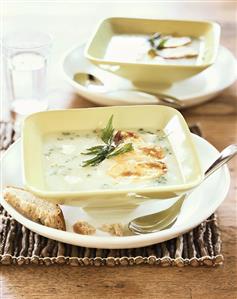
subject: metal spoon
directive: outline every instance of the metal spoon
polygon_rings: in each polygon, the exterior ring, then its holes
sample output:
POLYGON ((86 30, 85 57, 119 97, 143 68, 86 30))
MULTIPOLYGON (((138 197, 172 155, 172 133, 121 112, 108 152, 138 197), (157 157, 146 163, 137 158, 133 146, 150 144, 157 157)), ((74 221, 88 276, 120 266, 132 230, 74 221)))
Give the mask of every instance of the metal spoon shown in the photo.
MULTIPOLYGON (((184 201, 188 196, 196 187, 190 191, 180 196, 178 200, 169 208, 159 212, 152 214, 136 218, 129 222, 128 227, 130 230, 136 234, 140 234, 156 232, 164 229, 172 225, 176 220, 180 212, 182 205, 184 201)), ((211 164, 204 174, 204 179, 199 185, 208 177, 226 163, 237 154, 237 145, 230 145, 224 149, 220 154, 218 158, 211 164)))
POLYGON ((81 85, 91 89, 92 90, 103 93, 104 92, 109 93, 117 91, 126 91, 131 93, 132 92, 138 92, 149 95, 155 96, 159 102, 168 103, 173 105, 179 108, 183 107, 183 102, 177 98, 173 96, 163 93, 157 93, 149 92, 138 89, 126 89, 112 90, 106 89, 105 84, 99 78, 92 74, 79 72, 74 75, 73 80, 80 84, 81 85))

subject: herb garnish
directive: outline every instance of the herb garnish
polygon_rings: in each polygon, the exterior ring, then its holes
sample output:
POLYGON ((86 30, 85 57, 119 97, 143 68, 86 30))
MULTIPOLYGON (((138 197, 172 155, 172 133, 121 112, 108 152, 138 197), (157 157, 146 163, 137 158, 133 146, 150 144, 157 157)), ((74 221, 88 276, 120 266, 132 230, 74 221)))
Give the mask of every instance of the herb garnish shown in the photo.
POLYGON ((154 33, 148 40, 149 44, 150 42, 151 48, 148 52, 149 56, 154 57, 158 55, 157 52, 157 50, 161 50, 165 48, 165 44, 168 39, 167 37, 161 37, 163 36, 159 33, 154 33))
POLYGON ((158 50, 163 49, 165 44, 168 39, 168 37, 163 37, 160 33, 156 33, 152 35, 148 40, 148 41, 153 49, 158 50))
POLYGON ((100 145, 91 147, 87 149, 85 153, 81 153, 84 155, 96 155, 91 159, 83 161, 83 167, 90 166, 95 166, 102 162, 104 160, 133 150, 133 148, 132 143, 128 143, 122 146, 119 146, 120 144, 114 141, 114 129, 112 124, 113 120, 113 115, 112 115, 109 120, 106 126, 102 131, 101 136, 102 141, 106 144, 104 145, 100 145))
POLYGON ((106 144, 108 144, 112 142, 114 130, 112 124, 113 119, 113 115, 112 115, 109 120, 107 125, 102 131, 101 137, 102 141, 106 144))
POLYGON ((158 38, 159 40, 161 36, 161 34, 157 32, 158 33, 154 33, 148 40, 152 47, 155 47, 155 42, 158 38))
POLYGON ((159 41, 159 43, 156 47, 157 50, 160 50, 164 48, 165 44, 168 39, 167 38, 163 38, 162 40, 162 37, 159 41))
POLYGON ((122 147, 121 147, 118 149, 113 151, 112 153, 108 154, 107 158, 113 157, 118 155, 123 154, 127 152, 132 151, 133 149, 132 143, 128 143, 126 144, 122 147))

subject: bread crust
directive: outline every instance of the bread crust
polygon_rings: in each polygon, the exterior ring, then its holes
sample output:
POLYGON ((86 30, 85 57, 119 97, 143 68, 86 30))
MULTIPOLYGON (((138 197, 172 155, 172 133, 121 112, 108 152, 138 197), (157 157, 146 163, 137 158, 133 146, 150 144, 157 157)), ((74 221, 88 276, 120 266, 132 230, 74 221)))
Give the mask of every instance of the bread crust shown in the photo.
POLYGON ((42 198, 36 196, 32 193, 22 188, 9 186, 4 189, 3 194, 4 199, 19 212, 31 220, 38 222, 46 226, 54 228, 61 230, 66 230, 65 220, 61 209, 59 205, 50 202, 42 198))
POLYGON ((92 225, 87 222, 83 220, 79 220, 75 223, 74 223, 73 227, 73 231, 76 233, 86 235, 93 235, 96 231, 96 230, 92 225))

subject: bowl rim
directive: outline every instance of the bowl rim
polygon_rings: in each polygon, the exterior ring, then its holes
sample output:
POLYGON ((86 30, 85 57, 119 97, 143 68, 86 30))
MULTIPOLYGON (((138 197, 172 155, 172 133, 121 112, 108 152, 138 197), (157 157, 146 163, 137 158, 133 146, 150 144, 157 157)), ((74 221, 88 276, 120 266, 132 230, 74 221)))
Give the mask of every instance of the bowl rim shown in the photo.
POLYGON ((140 18, 118 17, 108 17, 110 18, 105 18, 100 21, 95 28, 88 41, 84 50, 84 56, 88 59, 97 64, 129 66, 139 66, 154 67, 167 68, 188 69, 194 68, 197 69, 203 69, 208 67, 213 64, 217 56, 220 40, 221 27, 220 24, 214 21, 204 20, 180 19, 171 19, 163 18, 165 19, 159 18, 160 19, 152 18, 140 18), (189 23, 205 23, 211 25, 212 29, 215 33, 216 36, 215 41, 213 48, 213 54, 209 62, 197 65, 192 64, 190 65, 180 64, 182 65, 176 64, 166 64, 142 62, 133 61, 127 62, 123 61, 111 60, 101 58, 97 58, 97 57, 90 54, 89 52, 92 42, 96 36, 101 26, 106 22, 110 22, 112 20, 131 20, 146 21, 177 22, 184 23, 182 22, 189 23))
POLYGON ((25 118, 22 130, 22 140, 21 144, 22 148, 23 174, 23 185, 29 190, 41 197, 48 198, 78 198, 79 201, 82 196, 99 196, 128 195, 134 194, 134 193, 143 195, 149 193, 150 198, 154 193, 154 196, 159 197, 159 194, 167 192, 174 192, 172 193, 180 192, 184 190, 188 190, 194 187, 200 183, 203 179, 203 174, 201 166, 200 161, 196 148, 192 139, 192 135, 184 118, 181 113, 177 110, 171 107, 160 105, 133 105, 135 106, 128 105, 130 106, 117 106, 117 108, 132 108, 130 107, 141 109, 144 107, 158 108, 160 106, 164 109, 175 111, 175 115, 177 115, 182 123, 182 128, 186 136, 190 141, 191 150, 197 165, 197 174, 196 178, 187 183, 175 184, 170 185, 166 186, 158 186, 146 188, 142 188, 112 189, 87 190, 81 191, 80 190, 74 191, 51 191, 38 188, 30 184, 27 178, 26 172, 25 155, 25 141, 28 137, 26 136, 25 129, 29 120, 41 114, 63 113, 66 113, 71 111, 75 111, 96 110, 100 109, 104 110, 115 109, 115 107, 92 107, 88 108, 68 109, 62 109, 46 111, 39 112, 32 114, 25 118))

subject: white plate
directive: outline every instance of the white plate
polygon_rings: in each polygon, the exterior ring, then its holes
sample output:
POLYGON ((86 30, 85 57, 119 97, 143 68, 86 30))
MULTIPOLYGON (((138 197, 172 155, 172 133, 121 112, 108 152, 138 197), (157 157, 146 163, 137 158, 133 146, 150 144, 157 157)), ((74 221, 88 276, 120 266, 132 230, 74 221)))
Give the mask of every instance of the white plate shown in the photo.
MULTIPOLYGON (((79 219, 83 219, 98 227, 105 221, 108 223, 120 222, 124 224, 135 217, 161 210, 168 207, 174 200, 152 200, 139 206, 134 206, 124 209, 123 207, 90 209, 84 210, 78 207, 62 206, 62 208, 65 218, 68 231, 66 232, 47 227, 32 221, 23 216, 3 200, 1 195, 1 203, 4 207, 16 220, 24 225, 31 230, 46 237, 70 244, 95 248, 131 248, 145 246, 164 241, 173 238, 190 230, 195 227, 210 216, 218 207, 224 199, 229 189, 230 180, 228 168, 225 166, 219 170, 199 186, 184 203, 180 214, 174 225, 170 228, 156 233, 141 235, 118 237, 113 237, 100 231, 94 236, 86 236, 77 234, 70 232, 72 224, 79 219)), ((20 141, 10 147, 3 156, 2 161, 2 176, 3 187, 7 185, 22 186, 22 179, 21 150, 20 141)), ((195 136, 193 137, 200 155, 202 166, 205 169, 218 156, 218 151, 206 141, 199 137, 195 136)))
MULTIPOLYGON (((62 64, 64 77, 75 89, 78 94, 99 105, 112 105, 156 104, 157 102, 155 97, 140 92, 118 91, 119 90, 126 89, 130 90, 134 88, 133 84, 128 80, 111 73, 98 68, 87 60, 84 56, 84 45, 75 47, 64 56, 62 64), (77 83, 72 79, 74 74, 78 72, 84 72, 91 73, 101 78, 110 92, 106 93, 101 93, 93 91, 93 89, 83 86, 77 83)), ((220 47, 216 63, 212 66, 196 76, 174 84, 169 88, 161 90, 161 88, 156 86, 146 86, 147 91, 151 91, 155 92, 161 91, 175 96, 182 100, 185 107, 196 105, 211 99, 235 82, 237 78, 237 61, 230 51, 224 47, 220 47)))

